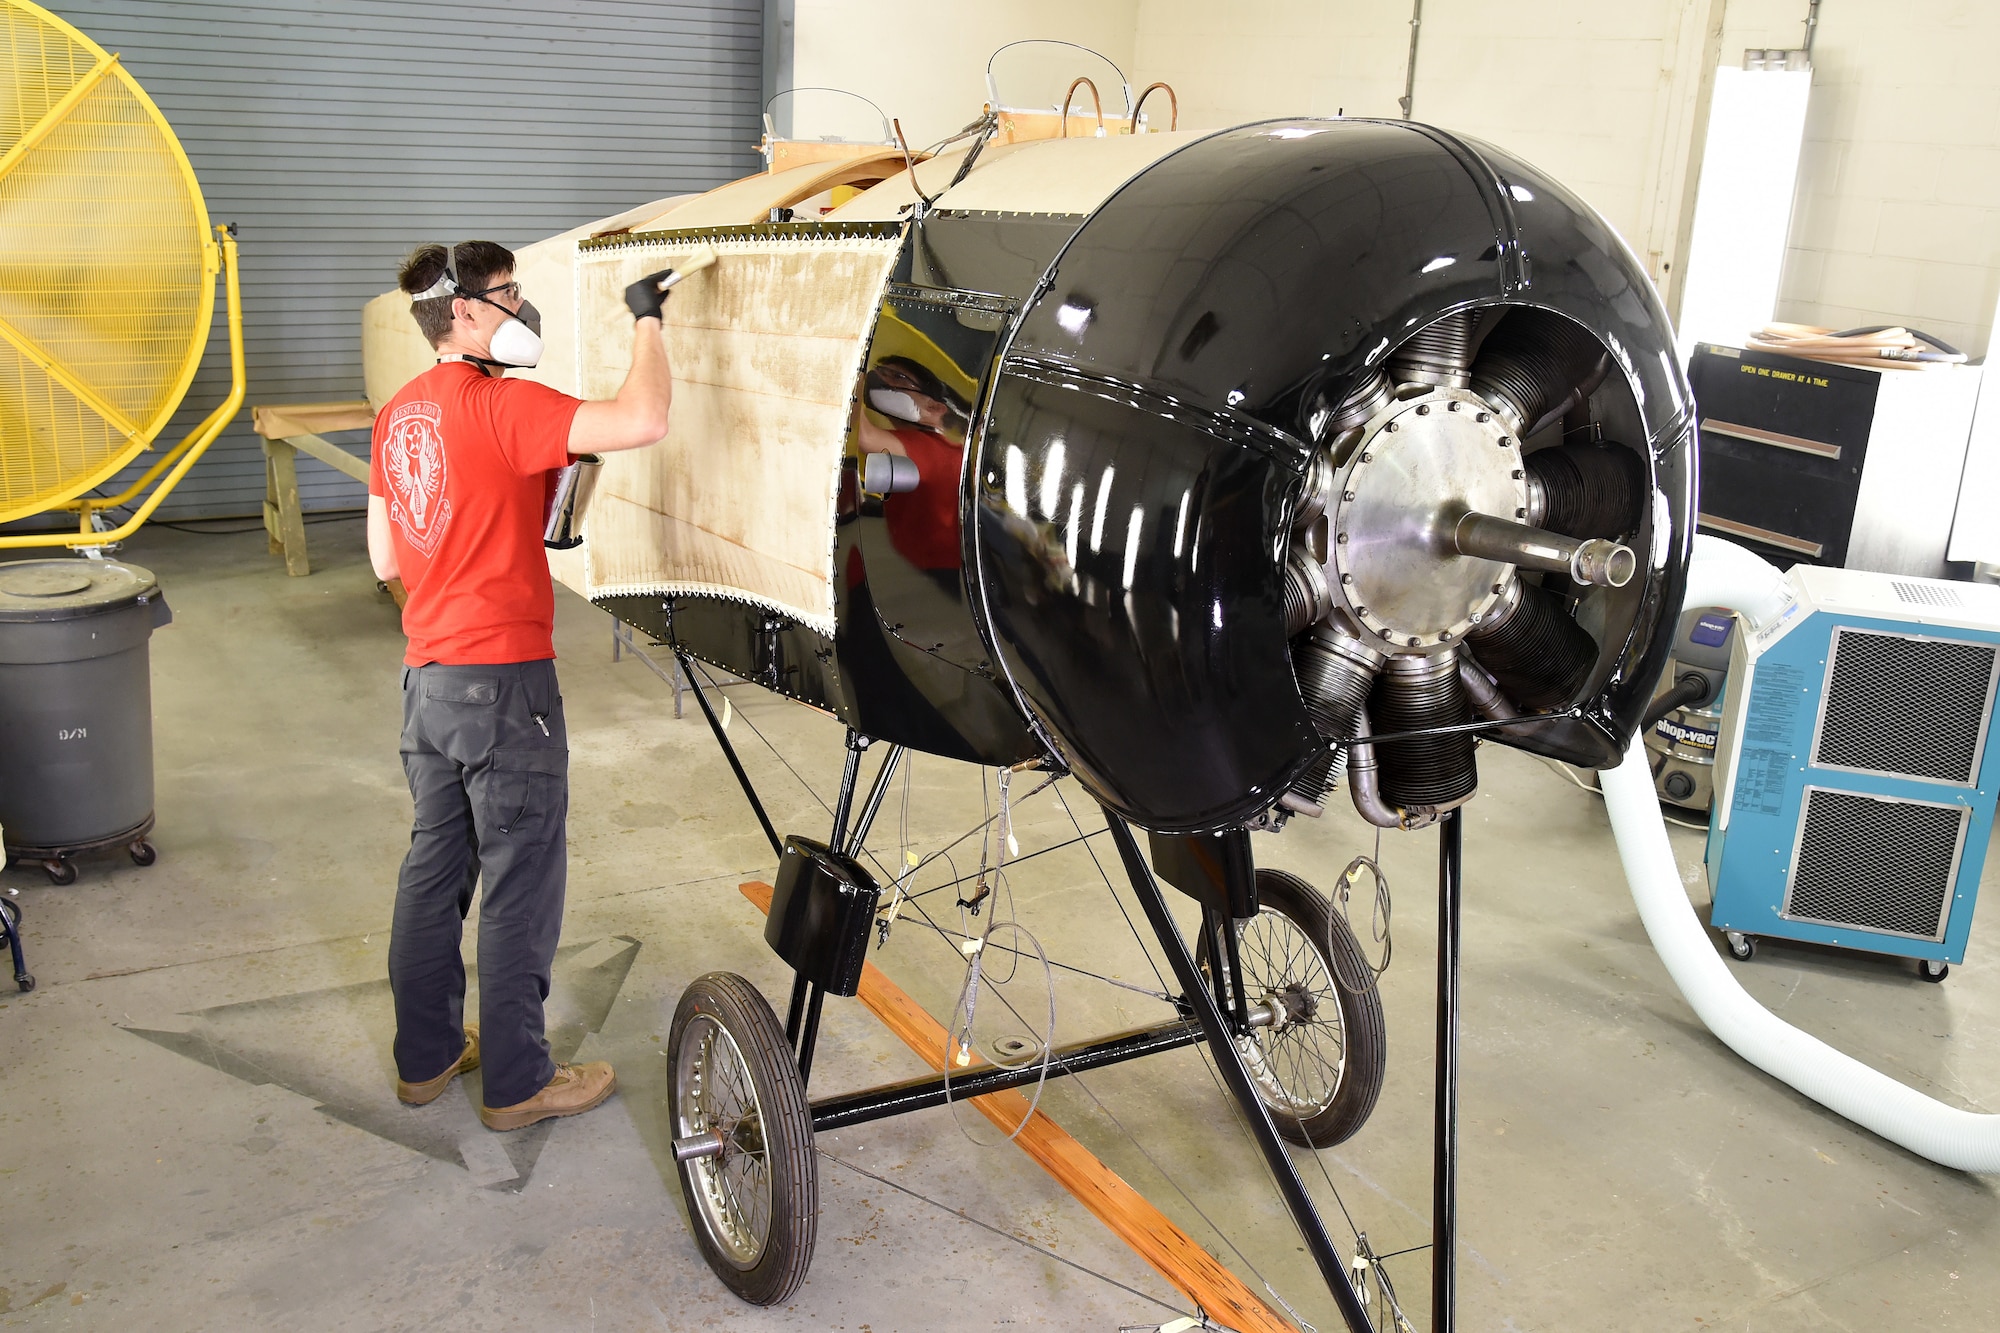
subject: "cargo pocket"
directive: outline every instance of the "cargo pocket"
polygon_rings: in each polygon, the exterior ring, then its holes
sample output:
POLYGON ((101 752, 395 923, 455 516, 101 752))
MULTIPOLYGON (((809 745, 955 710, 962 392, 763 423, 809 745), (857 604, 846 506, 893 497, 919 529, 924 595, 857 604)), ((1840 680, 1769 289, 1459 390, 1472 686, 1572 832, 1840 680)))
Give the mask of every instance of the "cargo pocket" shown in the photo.
POLYGON ((504 836, 533 843, 546 842, 567 810, 567 750, 548 747, 522 747, 493 749, 486 779, 486 826, 504 836))

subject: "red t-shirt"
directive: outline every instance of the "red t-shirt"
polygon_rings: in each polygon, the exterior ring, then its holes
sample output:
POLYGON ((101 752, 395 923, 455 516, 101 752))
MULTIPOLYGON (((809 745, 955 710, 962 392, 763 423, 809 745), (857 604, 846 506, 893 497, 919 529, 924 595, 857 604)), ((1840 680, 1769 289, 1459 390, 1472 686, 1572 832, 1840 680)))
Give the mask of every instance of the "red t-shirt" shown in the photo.
POLYGON ((409 642, 405 664, 499 664, 553 659, 553 590, 542 539, 552 470, 568 464, 568 431, 582 401, 533 382, 488 377, 466 362, 446 362, 410 381, 375 417, 369 490, 387 501, 397 561, 407 594, 402 623, 409 642))
POLYGON ((892 546, 919 569, 938 570, 962 568, 961 530, 958 501, 965 448, 943 435, 917 426, 898 426, 893 433, 915 465, 919 480, 915 490, 885 497, 883 514, 892 546))

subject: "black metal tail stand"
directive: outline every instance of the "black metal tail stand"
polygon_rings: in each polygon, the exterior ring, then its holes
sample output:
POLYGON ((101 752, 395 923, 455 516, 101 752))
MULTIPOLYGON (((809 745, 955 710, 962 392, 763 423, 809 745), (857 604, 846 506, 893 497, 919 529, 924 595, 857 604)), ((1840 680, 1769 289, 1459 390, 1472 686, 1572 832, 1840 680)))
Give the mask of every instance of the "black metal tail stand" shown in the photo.
POLYGON ((1462 876, 1462 823, 1458 809, 1440 818, 1438 965, 1436 1020, 1432 1274, 1432 1333, 1451 1333, 1455 1325, 1455 1279, 1458 1034, 1462 876))

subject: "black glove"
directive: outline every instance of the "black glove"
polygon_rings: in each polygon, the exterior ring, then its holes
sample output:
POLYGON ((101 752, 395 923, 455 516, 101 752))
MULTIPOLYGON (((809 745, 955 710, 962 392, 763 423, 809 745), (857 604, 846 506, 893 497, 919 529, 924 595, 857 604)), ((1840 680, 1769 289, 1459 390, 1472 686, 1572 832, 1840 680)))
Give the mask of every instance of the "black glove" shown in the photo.
POLYGON ((649 317, 662 318, 663 307, 671 290, 662 290, 662 285, 675 271, 670 268, 647 276, 629 285, 624 292, 624 300, 636 319, 649 317))

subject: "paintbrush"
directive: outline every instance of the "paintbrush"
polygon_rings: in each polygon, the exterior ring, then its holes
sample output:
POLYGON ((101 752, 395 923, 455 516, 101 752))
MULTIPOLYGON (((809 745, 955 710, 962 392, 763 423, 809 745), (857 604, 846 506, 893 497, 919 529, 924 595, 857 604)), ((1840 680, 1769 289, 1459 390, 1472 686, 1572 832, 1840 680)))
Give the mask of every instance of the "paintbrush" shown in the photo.
POLYGON ((703 244, 696 249, 687 261, 673 269, 670 273, 660 284, 660 291, 667 291, 686 278, 714 264, 718 257, 715 248, 711 245, 703 244))

